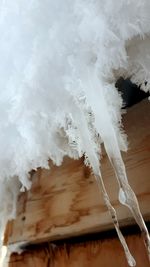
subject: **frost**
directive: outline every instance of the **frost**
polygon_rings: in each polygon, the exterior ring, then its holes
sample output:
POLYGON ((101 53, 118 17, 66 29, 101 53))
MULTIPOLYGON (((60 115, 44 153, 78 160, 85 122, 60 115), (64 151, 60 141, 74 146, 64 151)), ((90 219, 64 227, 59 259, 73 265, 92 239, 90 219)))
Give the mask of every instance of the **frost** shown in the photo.
MULTIPOLYGON (((100 177, 100 147, 103 142, 111 163, 115 171, 121 191, 121 202, 130 208, 143 233, 146 246, 150 251, 150 243, 148 233, 140 212, 135 195, 128 184, 124 164, 122 160, 120 151, 127 151, 126 139, 121 126, 121 112, 122 100, 115 87, 116 80, 119 76, 130 77, 135 82, 142 85, 144 90, 149 90, 150 72, 150 15, 150 0, 141 1, 135 0, 122 0, 117 2, 113 0, 63 0, 32 0, 28 2, 17 0, 0 0, 0 33, 1 37, 0 48, 0 143, 1 150, 0 161, 0 211, 1 215, 0 228, 3 235, 6 222, 15 215, 15 204, 20 184, 16 181, 18 176, 22 190, 30 188, 29 171, 39 167, 48 168, 48 159, 52 160, 54 164, 61 165, 64 156, 75 158, 85 155, 85 162, 91 166, 96 177, 100 177)), ((133 266, 133 262, 129 256, 125 242, 119 231, 118 222, 115 226, 125 250, 130 265, 133 266)), ((115 212, 111 207, 109 201, 105 200, 109 210, 115 212)))

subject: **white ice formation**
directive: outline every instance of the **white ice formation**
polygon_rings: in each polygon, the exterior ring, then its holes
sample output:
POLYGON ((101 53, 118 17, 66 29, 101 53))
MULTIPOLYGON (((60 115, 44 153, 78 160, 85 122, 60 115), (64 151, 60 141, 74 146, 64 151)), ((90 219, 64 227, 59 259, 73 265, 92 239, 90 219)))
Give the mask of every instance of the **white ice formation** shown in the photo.
POLYGON ((49 158, 56 164, 61 165, 64 156, 75 158, 85 155, 85 163, 90 165, 103 193, 104 198, 114 222, 119 237, 123 245, 130 266, 134 266, 135 262, 131 255, 120 231, 115 211, 111 205, 102 178, 100 170, 100 147, 103 142, 107 153, 114 170, 120 187, 119 198, 122 203, 130 208, 142 231, 147 248, 150 254, 150 241, 146 227, 140 212, 135 195, 129 186, 124 165, 120 151, 125 151, 127 148, 125 136, 121 127, 121 111, 122 99, 114 85, 119 76, 128 77, 138 84, 142 84, 143 90, 149 90, 150 74, 150 0, 73 0, 32 0, 28 1, 22 0, 0 0, 0 131, 0 227, 2 237, 7 220, 14 217, 16 200, 18 189, 18 178, 23 187, 29 189, 31 184, 29 180, 29 171, 38 167, 47 168, 49 158))

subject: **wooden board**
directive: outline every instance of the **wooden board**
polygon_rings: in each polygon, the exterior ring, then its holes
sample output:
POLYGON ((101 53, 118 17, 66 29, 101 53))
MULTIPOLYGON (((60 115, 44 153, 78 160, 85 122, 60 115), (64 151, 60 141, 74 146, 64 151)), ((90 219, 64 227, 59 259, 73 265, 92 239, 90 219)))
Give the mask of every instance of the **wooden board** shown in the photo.
MULTIPOLYGON (((83 243, 84 244, 64 245, 59 247, 51 246, 50 244, 46 244, 39 248, 34 249, 24 253, 20 255, 15 254, 11 256, 9 267, 114 267, 128 267, 126 259, 122 248, 117 238, 109 239, 102 241, 94 241, 83 243)), ((127 236, 127 242, 132 253, 135 258, 137 263, 136 267, 149 267, 149 263, 147 255, 145 251, 144 245, 142 241, 139 236, 127 236)))
MULTIPOLYGON (((99 192, 94 178, 91 174, 89 169, 84 166, 83 159, 76 161, 66 158, 61 167, 51 166, 51 170, 39 170, 32 174, 33 185, 31 191, 21 194, 18 201, 17 216, 16 220, 8 224, 5 240, 10 244, 23 241, 31 243, 36 243, 44 241, 64 238, 98 231, 102 231, 113 227, 110 216, 103 202, 102 196, 99 192)), ((141 210, 146 220, 150 218, 150 103, 146 100, 129 109, 127 113, 124 117, 124 123, 129 142, 129 151, 123 155, 130 183, 138 198, 141 210)), ((108 161, 106 154, 104 152, 102 162, 102 172, 107 190, 110 196, 111 201, 117 212, 121 225, 129 224, 134 222, 130 211, 125 207, 119 204, 118 200, 118 186, 115 179, 113 171, 108 161)))

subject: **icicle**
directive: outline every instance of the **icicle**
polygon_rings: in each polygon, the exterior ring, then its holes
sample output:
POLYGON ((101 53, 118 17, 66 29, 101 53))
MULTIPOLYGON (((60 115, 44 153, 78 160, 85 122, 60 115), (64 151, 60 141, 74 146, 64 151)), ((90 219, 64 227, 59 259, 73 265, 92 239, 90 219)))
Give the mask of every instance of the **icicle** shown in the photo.
MULTIPOLYGON (((117 233, 120 241, 123 247, 128 263, 131 267, 136 265, 136 263, 133 257, 130 252, 124 237, 123 236, 120 230, 118 221, 115 209, 112 206, 108 195, 102 178, 99 167, 99 160, 94 150, 94 146, 93 141, 91 138, 90 134, 83 112, 79 107, 80 106, 76 105, 76 112, 74 115, 74 119, 75 117, 76 124, 79 130, 79 134, 81 139, 82 145, 83 150, 85 150, 89 161, 92 168, 100 191, 103 195, 104 201, 108 209, 110 214, 117 233)), ((74 103, 72 103, 72 108, 74 108, 74 103)))
POLYGON ((136 263, 133 257, 130 252, 124 237, 123 236, 120 230, 118 221, 115 209, 114 208, 111 204, 110 200, 105 187, 101 174, 97 175, 95 175, 96 180, 99 187, 99 190, 102 191, 103 197, 106 205, 108 209, 112 219, 114 225, 120 241, 123 247, 129 266, 136 266, 136 263))
POLYGON ((131 188, 128 182, 127 178, 124 164, 121 158, 119 159, 114 158, 112 159, 111 160, 112 166, 114 167, 117 179, 120 186, 119 196, 119 200, 122 204, 127 206, 131 211, 135 219, 141 230, 143 239, 146 247, 147 249, 149 260, 150 258, 150 237, 146 226, 141 213, 140 210, 137 199, 135 194, 131 188))
POLYGON ((113 167, 121 190, 119 194, 119 198, 121 203, 127 206, 131 211, 135 219, 141 230, 145 245, 146 246, 149 258, 150 260, 150 239, 148 231, 146 226, 139 208, 138 202, 136 197, 128 182, 124 164, 121 155, 119 148, 118 142, 110 119, 109 115, 108 113, 108 118, 111 131, 112 134, 111 139, 111 144, 108 138, 104 136, 103 137, 105 148, 111 163, 113 167), (113 141, 113 146, 112 144, 113 141))
POLYGON ((119 194, 119 197, 122 203, 126 205, 131 211, 142 232, 142 234, 149 256, 150 254, 150 239, 149 234, 141 214, 138 203, 136 197, 134 193, 129 185, 128 180, 126 174, 125 167, 121 156, 119 144, 119 139, 115 130, 113 119, 111 112, 108 107, 109 95, 109 91, 104 92, 107 86, 103 85, 103 90, 98 87, 102 86, 98 80, 98 75, 89 73, 88 77, 90 77, 88 81, 89 89, 88 101, 91 102, 91 105, 94 111, 95 119, 95 126, 102 139, 104 142, 105 149, 111 163, 113 167, 120 187, 122 189, 119 194), (96 98, 96 88, 99 88, 99 96, 101 101, 99 104, 96 98), (102 110, 105 115, 103 117, 102 110))
POLYGON ((130 252, 124 237, 123 236, 120 230, 118 221, 115 209, 112 206, 108 195, 101 175, 99 167, 100 165, 98 155, 97 157, 96 152, 94 149, 94 144, 90 134, 90 132, 87 126, 86 120, 83 111, 80 107, 78 103, 72 103, 72 110, 73 114, 74 114, 73 118, 74 118, 76 125, 78 129, 79 133, 78 133, 81 139, 81 146, 83 150, 85 150, 89 161, 92 168, 100 191, 103 195, 104 201, 108 209, 112 219, 114 225, 118 235, 120 241, 123 247, 128 263, 131 267, 136 265, 136 263, 133 257, 130 252), (73 112, 73 111, 77 111, 75 112, 73 112))

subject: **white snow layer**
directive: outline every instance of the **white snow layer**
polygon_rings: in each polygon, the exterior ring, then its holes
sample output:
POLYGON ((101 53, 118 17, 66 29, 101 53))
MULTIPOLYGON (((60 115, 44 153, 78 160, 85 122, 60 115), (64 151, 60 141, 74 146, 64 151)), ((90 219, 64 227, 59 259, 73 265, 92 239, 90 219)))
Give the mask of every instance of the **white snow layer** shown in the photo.
POLYGON ((144 84, 146 80, 148 84, 145 90, 149 90, 150 69, 150 0, 122 0, 118 1, 112 0, 32 0, 28 1, 22 0, 0 0, 0 6, 0 123, 0 145, 1 149, 0 160, 0 225, 2 235, 7 220, 14 217, 17 192, 19 188, 17 181, 18 177, 23 186, 29 190, 31 183, 28 177, 29 171, 38 167, 48 167, 48 159, 52 160, 55 164, 60 165, 65 155, 75 158, 85 155, 85 162, 91 166, 103 192, 105 201, 113 218, 116 229, 123 245, 130 265, 134 267, 135 263, 121 235, 118 224, 114 219, 116 215, 105 189, 100 172, 100 144, 104 143, 105 148, 116 174, 120 187, 119 200, 130 208, 143 233, 145 243, 149 250, 149 238, 147 230, 139 210, 136 198, 128 183, 125 168, 119 150, 127 150, 126 139, 121 128, 121 110, 122 100, 114 85, 116 80, 120 75, 131 78, 134 82, 144 84))

